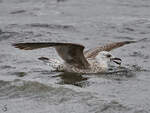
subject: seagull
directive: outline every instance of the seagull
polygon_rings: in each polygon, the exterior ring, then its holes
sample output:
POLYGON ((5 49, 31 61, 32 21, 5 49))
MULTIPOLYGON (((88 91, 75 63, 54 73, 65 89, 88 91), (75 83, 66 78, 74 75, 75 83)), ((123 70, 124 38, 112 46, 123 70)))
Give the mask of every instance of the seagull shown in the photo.
POLYGON ((107 44, 106 44, 103 46, 98 47, 84 51, 84 46, 79 44, 71 43, 66 43, 48 42, 36 42, 18 43, 14 43, 13 46, 20 49, 25 50, 33 50, 42 48, 53 47, 55 48, 59 56, 61 57, 62 61, 60 61, 57 59, 51 59, 44 57, 39 58, 39 60, 47 61, 50 62, 51 66, 57 71, 65 72, 82 73, 98 73, 107 72, 111 63, 113 62, 119 65, 121 65, 121 59, 113 56, 110 52, 112 50, 116 48, 118 48, 124 45, 137 42, 138 41, 123 41, 119 42, 115 42, 107 44))

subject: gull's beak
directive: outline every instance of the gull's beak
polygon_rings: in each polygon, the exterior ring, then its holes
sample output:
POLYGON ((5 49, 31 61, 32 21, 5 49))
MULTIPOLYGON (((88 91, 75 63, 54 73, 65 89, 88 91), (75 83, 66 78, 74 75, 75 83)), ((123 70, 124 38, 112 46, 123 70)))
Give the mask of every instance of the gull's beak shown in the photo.
POLYGON ((122 60, 119 58, 115 58, 117 57, 109 59, 119 65, 121 65, 122 60))

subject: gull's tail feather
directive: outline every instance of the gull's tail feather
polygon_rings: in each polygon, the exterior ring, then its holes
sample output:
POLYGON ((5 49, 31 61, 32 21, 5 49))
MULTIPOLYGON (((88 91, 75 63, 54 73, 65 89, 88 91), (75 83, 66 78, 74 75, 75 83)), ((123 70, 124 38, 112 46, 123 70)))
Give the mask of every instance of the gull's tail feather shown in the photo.
POLYGON ((44 61, 48 61, 50 59, 45 57, 41 57, 37 59, 40 59, 38 60, 44 61))
POLYGON ((61 67, 62 69, 62 64, 59 60, 54 58, 52 59, 51 59, 44 57, 39 57, 41 58, 37 58, 42 61, 43 61, 43 62, 51 67, 51 70, 55 71, 53 70, 62 71, 61 67))

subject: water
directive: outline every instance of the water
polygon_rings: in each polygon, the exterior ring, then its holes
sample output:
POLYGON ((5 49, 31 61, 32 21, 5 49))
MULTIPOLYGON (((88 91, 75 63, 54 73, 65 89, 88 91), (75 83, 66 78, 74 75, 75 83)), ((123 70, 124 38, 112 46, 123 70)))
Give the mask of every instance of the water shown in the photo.
POLYGON ((150 0, 125 0, 127 1, 116 0, 56 0, 0 0, 0 113, 150 113, 150 78, 149 74, 150 70, 150 60, 149 56, 150 40, 149 38, 150 34, 150 0), (123 62, 122 67, 125 67, 126 71, 111 73, 84 75, 79 74, 51 72, 49 67, 37 59, 42 56, 47 57, 59 57, 53 48, 48 48, 31 51, 22 51, 11 46, 12 43, 19 42, 41 41, 62 42, 71 42, 85 45, 86 50, 106 43, 119 41, 132 40, 139 40, 144 39, 143 41, 125 46, 112 51, 115 56, 122 58, 123 62))

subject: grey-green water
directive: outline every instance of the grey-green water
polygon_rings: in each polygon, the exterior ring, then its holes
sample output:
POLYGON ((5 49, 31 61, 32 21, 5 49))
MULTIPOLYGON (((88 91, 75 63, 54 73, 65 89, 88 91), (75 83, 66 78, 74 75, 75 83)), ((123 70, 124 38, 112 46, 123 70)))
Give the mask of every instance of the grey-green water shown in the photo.
POLYGON ((150 113, 150 51, 149 53, 150 45, 150 0, 70 0, 0 0, 0 113, 150 113), (48 66, 37 59, 42 56, 49 57, 58 57, 54 49, 47 48, 33 51, 22 51, 11 46, 12 43, 19 42, 42 41, 67 42, 79 43, 85 45, 87 49, 96 47, 105 43, 129 40, 137 40, 145 38, 145 40, 134 44, 128 45, 112 51, 114 55, 122 58, 123 62, 122 66, 132 71, 122 73, 86 75, 51 72, 48 66))

